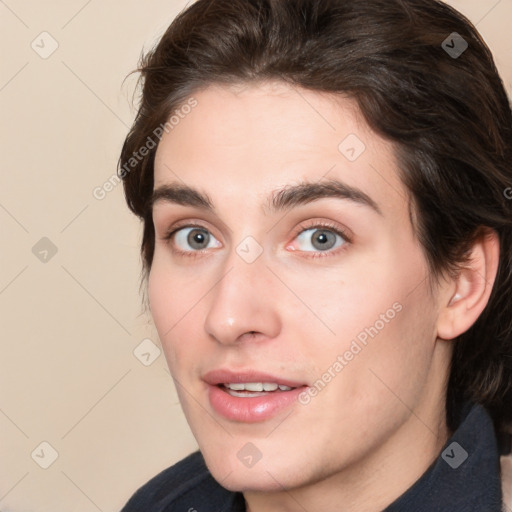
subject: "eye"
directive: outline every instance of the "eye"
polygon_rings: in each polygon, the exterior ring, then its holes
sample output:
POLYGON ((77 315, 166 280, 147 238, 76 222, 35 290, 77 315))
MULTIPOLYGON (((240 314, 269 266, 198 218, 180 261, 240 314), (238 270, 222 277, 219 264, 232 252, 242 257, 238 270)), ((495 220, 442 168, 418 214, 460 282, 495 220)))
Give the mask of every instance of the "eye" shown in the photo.
POLYGON ((207 230, 201 227, 193 226, 188 226, 186 227, 180 228, 169 234, 168 238, 173 240, 178 249, 178 252, 192 252, 221 246, 220 242, 207 230))
POLYGON ((335 249, 344 245, 350 241, 347 235, 340 229, 330 226, 318 225, 320 226, 313 226, 301 231, 296 237, 298 247, 292 245, 287 247, 292 250, 299 250, 305 252, 317 252, 315 251, 326 252, 335 249))

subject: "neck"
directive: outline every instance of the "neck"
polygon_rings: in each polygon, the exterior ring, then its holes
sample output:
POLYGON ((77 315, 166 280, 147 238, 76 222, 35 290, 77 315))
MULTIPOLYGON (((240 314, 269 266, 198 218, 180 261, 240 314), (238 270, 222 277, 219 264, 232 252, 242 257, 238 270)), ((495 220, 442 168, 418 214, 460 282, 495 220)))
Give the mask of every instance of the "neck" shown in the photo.
POLYGON ((297 512, 297 510, 321 510, 325 512, 380 512, 407 490, 419 479, 437 457, 450 435, 444 421, 433 429, 428 422, 423 423, 419 418, 412 414, 409 421, 391 438, 367 459, 344 469, 326 479, 308 484, 300 488, 268 493, 254 492, 244 493, 247 512, 297 512))

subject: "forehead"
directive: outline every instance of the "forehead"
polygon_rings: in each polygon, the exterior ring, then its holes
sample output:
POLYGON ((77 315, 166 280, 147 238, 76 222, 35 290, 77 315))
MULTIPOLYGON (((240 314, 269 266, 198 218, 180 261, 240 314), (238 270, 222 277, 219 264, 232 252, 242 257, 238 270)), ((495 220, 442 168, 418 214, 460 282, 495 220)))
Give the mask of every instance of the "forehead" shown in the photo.
POLYGON ((355 101, 345 97, 307 90, 277 82, 234 86, 213 85, 192 95, 198 104, 163 136, 157 150, 155 161, 155 189, 166 183, 180 181, 187 185, 207 191, 209 196, 218 196, 219 201, 233 199, 243 191, 246 198, 263 199, 272 191, 300 182, 320 182, 327 179, 337 179, 352 187, 361 189, 385 210, 402 210, 405 204, 407 193, 399 178, 392 144, 375 134, 366 123, 355 101))

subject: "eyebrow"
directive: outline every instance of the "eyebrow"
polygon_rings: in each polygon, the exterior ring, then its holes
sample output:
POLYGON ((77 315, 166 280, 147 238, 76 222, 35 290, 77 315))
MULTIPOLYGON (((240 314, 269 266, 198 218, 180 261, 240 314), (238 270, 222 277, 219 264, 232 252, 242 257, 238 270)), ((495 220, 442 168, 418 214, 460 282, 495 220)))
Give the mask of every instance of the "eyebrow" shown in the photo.
MULTIPOLYGON (((382 216, 382 212, 377 203, 363 191, 338 180, 332 179, 321 182, 304 182, 294 185, 289 185, 284 188, 271 193, 267 202, 266 208, 271 214, 287 210, 300 205, 304 205, 323 198, 332 198, 345 199, 368 207, 382 216)), ((151 210, 155 204, 162 202, 194 207, 214 213, 215 207, 209 196, 190 186, 175 182, 158 186, 153 192, 150 202, 151 210)))

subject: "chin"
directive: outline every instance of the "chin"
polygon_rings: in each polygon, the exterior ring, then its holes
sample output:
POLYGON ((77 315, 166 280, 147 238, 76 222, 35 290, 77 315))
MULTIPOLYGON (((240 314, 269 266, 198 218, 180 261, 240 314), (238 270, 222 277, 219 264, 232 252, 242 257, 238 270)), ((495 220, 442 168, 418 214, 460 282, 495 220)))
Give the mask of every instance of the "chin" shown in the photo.
POLYGON ((295 485, 284 479, 283 475, 276 474, 272 471, 268 472, 263 467, 258 470, 254 468, 242 471, 238 469, 227 476, 226 473, 217 474, 212 471, 213 477, 225 488, 233 492, 264 492, 262 493, 282 491, 283 488, 294 487, 295 485))
POLYGON ((291 468, 300 466, 300 461, 283 460, 285 461, 267 460, 263 457, 251 467, 244 466, 237 457, 236 451, 227 456, 226 453, 210 453, 202 451, 206 464, 212 475, 219 484, 230 491, 235 492, 268 492, 281 491, 285 488, 299 487, 304 484, 307 476, 304 471, 291 472, 291 468))

